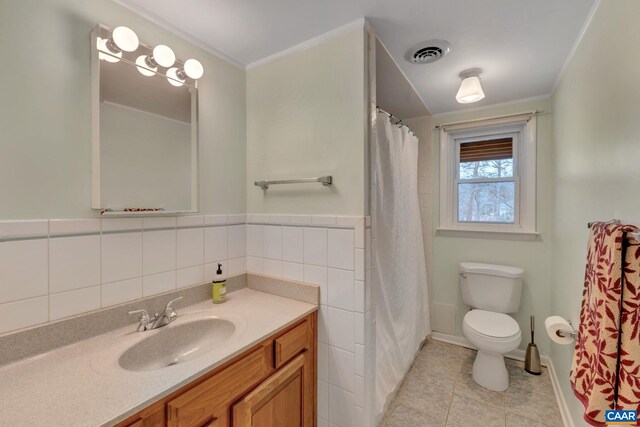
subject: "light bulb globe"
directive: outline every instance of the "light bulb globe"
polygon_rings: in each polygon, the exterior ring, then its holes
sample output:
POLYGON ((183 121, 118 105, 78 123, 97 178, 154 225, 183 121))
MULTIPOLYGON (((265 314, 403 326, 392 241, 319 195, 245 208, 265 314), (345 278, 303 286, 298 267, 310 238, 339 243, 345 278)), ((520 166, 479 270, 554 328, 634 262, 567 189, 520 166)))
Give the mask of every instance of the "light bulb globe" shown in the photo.
POLYGON ((146 76, 152 76, 156 74, 157 68, 158 67, 153 67, 148 64, 146 60, 148 56, 144 55, 142 55, 137 58, 135 62, 137 66, 138 71, 143 75, 146 76))
POLYGON ((138 37, 134 31, 127 27, 123 26, 119 26, 113 30, 112 35, 112 39, 117 47, 124 51, 131 52, 135 51, 139 45, 139 41, 138 37))
POLYGON ((184 80, 179 77, 177 73, 178 73, 178 68, 174 67, 168 69, 166 74, 168 82, 172 85, 176 87, 180 87, 184 85, 184 80))
POLYGON ((103 39, 98 36, 96 43, 97 48, 99 52, 99 59, 107 62, 114 63, 119 62, 122 56, 122 52, 114 52, 108 48, 107 39, 103 39))
POLYGON ((479 78, 476 74, 475 76, 470 76, 464 77, 462 81, 459 89, 456 95, 457 102, 464 104, 472 103, 477 102, 481 100, 485 97, 479 78))
POLYGON ((171 48, 165 45, 157 45, 153 50, 153 58, 157 64, 163 67, 171 67, 175 62, 175 55, 171 48))
POLYGON ((189 59, 185 61, 183 69, 187 76, 195 80, 199 79, 203 76, 204 72, 203 66, 198 60, 194 59, 189 59))

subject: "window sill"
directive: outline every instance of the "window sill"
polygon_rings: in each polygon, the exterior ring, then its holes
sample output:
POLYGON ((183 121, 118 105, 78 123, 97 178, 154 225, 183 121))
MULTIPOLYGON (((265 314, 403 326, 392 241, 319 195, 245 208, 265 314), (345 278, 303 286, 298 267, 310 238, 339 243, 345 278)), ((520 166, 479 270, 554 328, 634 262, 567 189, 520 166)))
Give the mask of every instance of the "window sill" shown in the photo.
POLYGON ((469 238, 484 239, 507 240, 532 241, 539 240, 541 235, 539 232, 514 231, 486 230, 472 229, 448 228, 437 228, 436 231, 437 235, 448 237, 456 237, 469 238))

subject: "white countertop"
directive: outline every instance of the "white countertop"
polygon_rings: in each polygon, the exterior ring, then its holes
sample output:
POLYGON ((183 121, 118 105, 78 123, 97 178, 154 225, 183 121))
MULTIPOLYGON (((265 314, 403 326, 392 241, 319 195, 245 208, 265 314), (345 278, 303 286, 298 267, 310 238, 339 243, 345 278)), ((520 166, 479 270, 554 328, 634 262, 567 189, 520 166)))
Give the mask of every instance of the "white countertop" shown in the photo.
POLYGON ((133 325, 32 358, 17 362, 0 368, 0 426, 14 427, 39 426, 109 426, 121 421, 248 349, 317 309, 314 305, 245 288, 230 294, 226 303, 214 305, 210 300, 183 308, 176 304, 176 310, 180 316, 170 327, 202 314, 212 315, 232 321, 237 325, 233 335, 222 343, 219 348, 196 359, 154 371, 134 372, 124 370, 117 363, 119 356, 133 344, 162 329, 142 333, 136 332, 133 325))

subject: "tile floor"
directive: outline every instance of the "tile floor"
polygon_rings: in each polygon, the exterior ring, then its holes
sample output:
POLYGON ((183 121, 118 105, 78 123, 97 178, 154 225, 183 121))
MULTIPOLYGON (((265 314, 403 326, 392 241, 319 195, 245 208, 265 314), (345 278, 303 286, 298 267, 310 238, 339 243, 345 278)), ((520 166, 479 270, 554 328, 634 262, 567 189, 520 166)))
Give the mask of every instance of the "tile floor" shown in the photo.
POLYGON ((418 355, 414 364, 381 422, 379 427, 444 427, 562 427, 563 425, 548 372, 544 367, 541 376, 533 376, 524 371, 522 362, 507 359, 507 366, 510 377, 510 388, 504 392, 496 392, 485 389, 476 384, 472 377, 472 366, 476 351, 432 340, 425 345, 418 355))

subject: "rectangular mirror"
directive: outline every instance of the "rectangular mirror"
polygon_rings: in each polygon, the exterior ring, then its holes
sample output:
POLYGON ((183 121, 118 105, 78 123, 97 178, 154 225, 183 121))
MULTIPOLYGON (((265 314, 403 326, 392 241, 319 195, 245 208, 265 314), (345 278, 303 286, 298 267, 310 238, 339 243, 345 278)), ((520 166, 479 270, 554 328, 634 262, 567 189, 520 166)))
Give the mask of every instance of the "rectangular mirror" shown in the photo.
MULTIPOLYGON (((141 44, 134 52, 121 51, 116 55, 109 54, 104 41, 111 37, 111 30, 99 24, 92 32, 92 145, 93 149, 92 180, 92 207, 107 215, 197 212, 198 110, 197 83, 190 79, 180 80, 172 70, 156 66, 156 71, 144 61, 144 55, 152 56, 152 49, 141 44)), ((173 67, 181 68, 182 63, 177 60, 173 67)))

